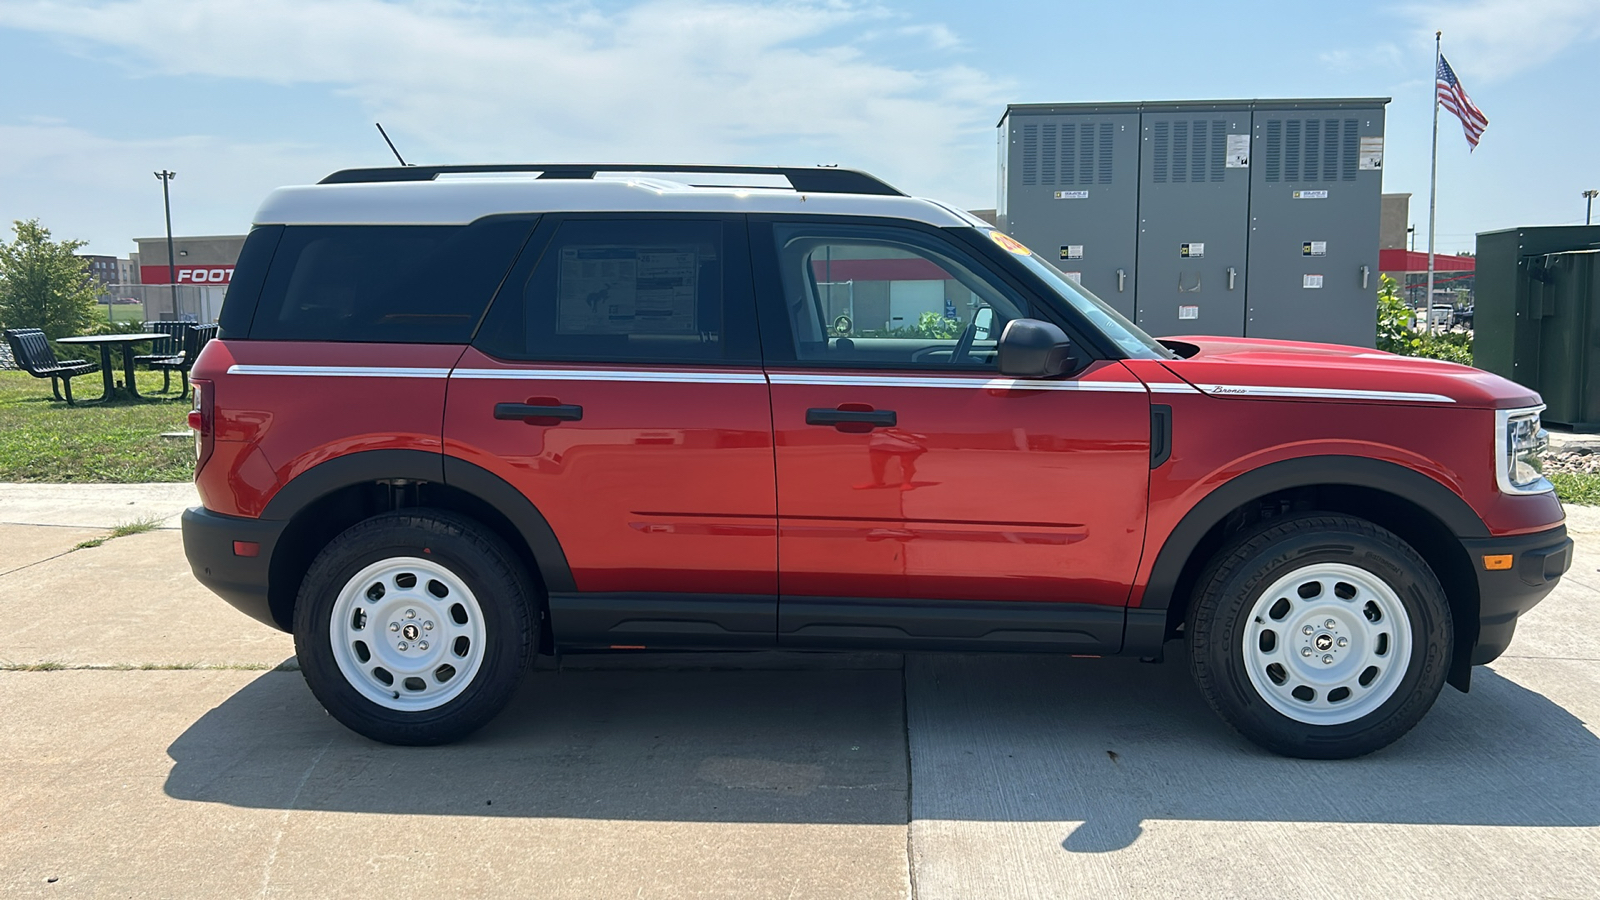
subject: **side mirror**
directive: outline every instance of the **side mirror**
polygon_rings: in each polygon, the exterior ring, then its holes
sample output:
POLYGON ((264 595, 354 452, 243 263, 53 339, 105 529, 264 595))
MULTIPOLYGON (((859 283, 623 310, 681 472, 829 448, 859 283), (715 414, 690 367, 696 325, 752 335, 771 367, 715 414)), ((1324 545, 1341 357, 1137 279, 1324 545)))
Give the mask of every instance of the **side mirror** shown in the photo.
POLYGON ((1075 370, 1078 366, 1069 337, 1055 324, 1034 319, 1021 318, 1010 321, 1002 333, 998 343, 998 368, 1002 375, 1027 378, 1044 378, 1075 370))
POLYGON ((985 341, 990 339, 994 322, 994 312, 991 307, 985 306, 974 312, 973 325, 973 334, 974 340, 985 341))

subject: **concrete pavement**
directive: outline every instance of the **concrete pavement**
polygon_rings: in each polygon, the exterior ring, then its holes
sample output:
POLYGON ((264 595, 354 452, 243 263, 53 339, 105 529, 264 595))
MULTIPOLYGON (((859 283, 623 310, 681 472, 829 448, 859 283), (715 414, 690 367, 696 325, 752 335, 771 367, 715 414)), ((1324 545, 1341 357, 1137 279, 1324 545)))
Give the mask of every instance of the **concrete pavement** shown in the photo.
MULTIPOLYGON (((0 895, 90 897, 450 895, 592 897, 1600 897, 1600 638, 1584 625, 1600 616, 1600 511, 1569 509, 1579 556, 1560 590, 1525 619, 1507 657, 1477 671, 1471 695, 1448 690, 1418 728, 1392 747, 1361 760, 1316 763, 1272 757, 1235 736, 1210 713, 1190 683, 1180 652, 1161 665, 1051 657, 752 654, 572 658, 532 674, 505 715, 468 741, 446 748, 392 748, 360 739, 325 716, 295 671, 258 671, 292 661, 292 641, 232 610, 190 579, 176 531, 162 530, 69 550, 125 518, 119 505, 74 486, 78 511, 0 485, 0 521, 49 520, 52 524, 0 525, 0 682, 0 895), (41 663, 159 670, 25 671, 41 663)), ((154 491, 132 500, 155 516, 182 497, 154 491)))

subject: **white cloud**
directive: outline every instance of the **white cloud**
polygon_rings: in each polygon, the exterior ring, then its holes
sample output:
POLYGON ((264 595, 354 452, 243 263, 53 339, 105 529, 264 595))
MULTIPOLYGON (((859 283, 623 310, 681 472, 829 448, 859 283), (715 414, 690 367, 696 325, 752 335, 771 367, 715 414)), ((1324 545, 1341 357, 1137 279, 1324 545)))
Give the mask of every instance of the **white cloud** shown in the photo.
POLYGON ((38 123, 12 126, 0 124, 0 216, 0 239, 9 239, 11 221, 36 217, 58 237, 89 240, 88 252, 123 256, 134 250, 132 238, 159 235, 165 230, 160 185, 153 173, 167 167, 179 173, 171 185, 175 231, 190 234, 230 234, 242 232, 263 195, 280 184, 304 181, 308 172, 320 172, 332 167, 324 152, 293 144, 242 144, 205 136, 180 136, 150 140, 112 139, 62 124, 38 123))
POLYGON ((993 124, 1005 101, 1006 85, 949 58, 954 36, 938 24, 913 24, 917 48, 933 47, 927 68, 900 68, 873 58, 863 40, 867 27, 895 17, 878 7, 843 0, 774 0, 762 3, 649 0, 613 13, 585 3, 522 5, 462 0, 339 0, 294 4, 241 0, 12 0, 0 7, 0 25, 112 47, 136 72, 245 79, 278 84, 318 84, 354 98, 389 130, 409 160, 431 162, 580 159, 697 162, 841 163, 870 169, 915 192, 931 193, 971 205, 992 205, 993 124), (173 46, 204 47, 202 52, 172 53, 173 46))
POLYGON ((1444 52, 1463 81, 1492 83, 1540 65, 1571 48, 1600 38, 1600 3, 1595 0, 1478 0, 1474 2, 1439 2, 1404 6, 1399 11, 1418 28, 1413 44, 1418 47, 1425 43, 1431 51, 1435 30, 1442 30, 1444 52))

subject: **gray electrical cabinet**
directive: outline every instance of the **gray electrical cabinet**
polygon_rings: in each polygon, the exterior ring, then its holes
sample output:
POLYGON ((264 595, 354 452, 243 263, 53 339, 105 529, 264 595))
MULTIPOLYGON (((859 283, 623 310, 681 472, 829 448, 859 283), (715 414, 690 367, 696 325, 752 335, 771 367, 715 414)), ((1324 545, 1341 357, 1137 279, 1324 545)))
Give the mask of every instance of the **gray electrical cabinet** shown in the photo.
POLYGON ((1375 341, 1378 235, 1385 98, 1010 105, 1000 123, 998 225, 1154 335, 1201 334, 1321 341, 1371 347, 1375 341))
POLYGON ((1228 136, 1248 130, 1249 111, 1214 110, 1178 104, 1168 108, 1147 106, 1142 114, 1139 217, 1138 290, 1135 297, 1136 323, 1155 335, 1190 334, 1243 335, 1245 322, 1245 285, 1243 281, 1248 248, 1249 170, 1227 165, 1228 136))
POLYGON ((1137 219, 1139 184, 1139 116, 1136 105, 1129 103, 1127 113, 1110 104, 1091 112, 1053 114, 1045 106, 1019 123, 1009 141, 1002 122, 1002 142, 1012 153, 1002 156, 1002 169, 1011 166, 1011 176, 1028 189, 1016 193, 1009 215, 1012 222, 1033 232, 1051 234, 1051 243, 1036 243, 1032 248, 1131 319, 1134 315, 1135 265, 1138 244, 1137 219))

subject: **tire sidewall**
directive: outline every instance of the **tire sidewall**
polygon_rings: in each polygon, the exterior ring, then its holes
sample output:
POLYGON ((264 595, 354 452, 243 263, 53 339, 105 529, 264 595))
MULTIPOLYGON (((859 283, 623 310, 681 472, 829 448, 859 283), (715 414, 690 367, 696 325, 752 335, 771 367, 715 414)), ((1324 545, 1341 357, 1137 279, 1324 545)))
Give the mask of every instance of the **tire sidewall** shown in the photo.
POLYGON ((1204 656, 1209 672, 1195 674, 1218 682, 1207 697, 1231 708, 1218 711, 1245 735, 1279 752, 1314 757, 1362 755, 1392 742, 1418 721, 1436 698, 1448 672, 1451 649, 1451 626, 1449 606, 1433 572, 1397 538, 1380 531, 1394 546, 1377 536, 1341 528, 1306 531, 1272 542, 1211 587, 1206 600, 1215 600, 1214 621, 1204 645, 1191 648, 1196 657, 1204 656), (1247 674, 1248 654, 1243 645, 1251 612, 1269 586, 1298 569, 1324 563, 1342 563, 1360 568, 1385 582, 1397 594, 1413 635, 1405 670, 1392 695, 1380 707, 1357 719, 1334 725, 1307 724, 1278 712, 1261 695, 1247 674))
MULTIPOLYGON (((361 522, 339 535, 321 552, 306 573, 295 608, 294 629, 296 652, 309 686, 330 713, 355 731, 391 743, 438 743, 481 726, 498 711, 519 678, 525 661, 521 632, 531 619, 512 606, 523 602, 515 572, 508 570, 504 551, 498 559, 465 535, 466 523, 436 514, 388 514, 361 522), (336 661, 332 647, 332 614, 339 595, 352 578, 371 564, 398 557, 423 558, 445 567, 464 582, 476 599, 484 624, 483 658, 468 687, 438 707, 417 711, 393 710, 375 703, 354 687, 336 661)), ((479 531, 474 536, 481 540, 488 536, 479 531)))

